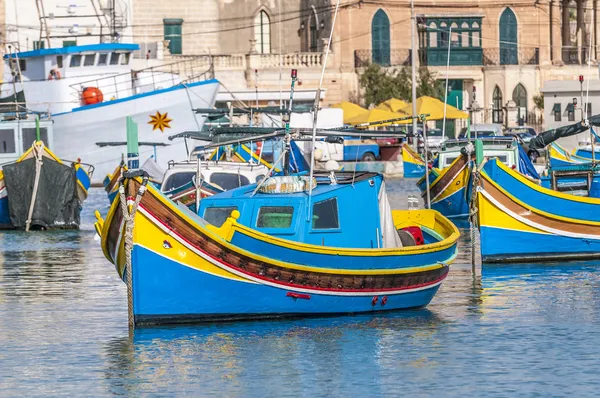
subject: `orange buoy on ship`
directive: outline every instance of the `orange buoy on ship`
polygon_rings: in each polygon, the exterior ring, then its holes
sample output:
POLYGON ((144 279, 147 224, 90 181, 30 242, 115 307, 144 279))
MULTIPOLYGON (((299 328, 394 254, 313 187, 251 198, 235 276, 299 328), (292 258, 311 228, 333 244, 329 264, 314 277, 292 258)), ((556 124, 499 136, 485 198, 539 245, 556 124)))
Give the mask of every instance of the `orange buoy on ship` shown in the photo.
POLYGON ((90 105, 99 103, 103 102, 103 94, 101 90, 95 87, 88 87, 83 90, 82 95, 82 101, 84 105, 90 105))

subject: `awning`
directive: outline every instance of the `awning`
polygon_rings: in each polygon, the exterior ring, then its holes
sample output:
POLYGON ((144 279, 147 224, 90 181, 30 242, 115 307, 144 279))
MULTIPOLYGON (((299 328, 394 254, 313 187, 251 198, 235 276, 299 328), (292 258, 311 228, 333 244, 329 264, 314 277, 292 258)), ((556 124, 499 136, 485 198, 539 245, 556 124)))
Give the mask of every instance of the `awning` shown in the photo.
POLYGON ((566 111, 569 112, 574 112, 574 105, 573 103, 569 103, 566 108, 566 111))
POLYGON ((561 105, 560 103, 556 103, 553 105, 552 112, 553 113, 561 113, 561 105))

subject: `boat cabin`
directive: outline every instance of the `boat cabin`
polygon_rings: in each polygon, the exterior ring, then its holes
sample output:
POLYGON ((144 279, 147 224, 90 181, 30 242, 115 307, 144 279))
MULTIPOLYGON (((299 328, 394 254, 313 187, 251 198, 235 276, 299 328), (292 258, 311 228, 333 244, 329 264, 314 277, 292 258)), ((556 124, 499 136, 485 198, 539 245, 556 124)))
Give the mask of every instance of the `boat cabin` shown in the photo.
MULTIPOLYGON (((34 119, 16 120, 13 115, 11 120, 0 121, 0 165, 6 163, 15 161, 28 150, 29 150, 36 139, 36 123, 34 119)), ((53 149, 53 140, 52 121, 48 120, 40 120, 40 138, 49 149, 53 149)))
MULTIPOLYGON (((484 156, 491 158, 498 158, 501 162, 510 167, 518 166, 519 158, 519 148, 516 140, 512 137, 497 136, 495 137, 483 137, 478 139, 483 143, 484 152, 484 156)), ((474 143, 475 139, 451 139, 443 142, 439 156, 439 168, 442 169, 450 166, 460 155, 462 149, 470 142, 474 143)))
MULTIPOLYGON (((202 161, 200 165, 202 180, 209 182, 212 185, 227 190, 233 189, 251 184, 261 180, 268 172, 267 166, 261 165, 222 161, 218 162, 210 161, 202 161)), ((168 195, 179 188, 193 184, 197 171, 197 161, 186 161, 184 162, 169 162, 169 168, 165 173, 161 187, 161 191, 168 195)))
MULTIPOLYGON (((287 189, 287 193, 265 192, 261 189, 254 193, 258 185, 254 184, 225 192, 202 200, 198 214, 209 223, 219 227, 235 209, 240 212, 238 223, 269 235, 293 241, 323 246, 357 248, 369 248, 396 247, 401 244, 393 224, 383 178, 380 174, 363 172, 351 173, 336 173, 335 177, 321 172, 315 174, 316 185, 309 200, 308 189, 289 189, 297 183, 285 179, 302 178, 298 176, 279 176, 266 179, 265 186, 272 182, 283 190, 287 189)), ((308 177, 304 176, 305 182, 308 186, 308 177)))

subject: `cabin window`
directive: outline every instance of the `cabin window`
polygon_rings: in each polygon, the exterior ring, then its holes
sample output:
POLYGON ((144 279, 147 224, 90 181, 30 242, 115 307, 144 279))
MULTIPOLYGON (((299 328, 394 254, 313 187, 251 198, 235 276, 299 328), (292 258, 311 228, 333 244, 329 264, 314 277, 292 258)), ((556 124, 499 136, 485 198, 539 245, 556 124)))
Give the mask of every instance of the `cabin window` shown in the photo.
MULTIPOLYGON (((36 139, 36 128, 22 128, 22 144, 24 152, 28 150, 36 139)), ((44 143, 47 147, 49 145, 48 138, 48 133, 47 128, 40 127, 40 138, 44 143)))
POLYGON ((70 67, 77 67, 81 66, 82 55, 72 55, 71 58, 70 63, 70 67))
POLYGON ((119 61, 119 58, 120 54, 116 53, 112 53, 112 55, 110 59, 110 65, 118 65, 119 61))
POLYGON ((108 53, 100 53, 98 59, 98 66, 105 65, 107 65, 108 53))
POLYGON ((264 206, 259 209, 257 221, 257 227, 262 228, 287 228, 291 227, 294 208, 290 206, 264 206))
POLYGON ((337 201, 336 197, 319 202, 315 203, 313 206, 313 210, 312 229, 335 229, 339 228, 339 222, 337 201))
POLYGON ((209 223, 215 226, 220 227, 226 220, 231 214, 233 210, 238 210, 237 206, 230 206, 228 207, 212 207, 205 209, 204 216, 204 220, 209 223))
POLYGON ((63 56, 61 55, 56 57, 57 67, 59 68, 63 68, 63 56))
POLYGON ((445 166, 448 166, 452 164, 457 158, 458 157, 447 157, 444 163, 445 166))
POLYGON ((123 53, 121 57, 121 65, 127 65, 129 64, 130 54, 132 53, 123 53))
POLYGON ((0 131, 0 153, 6 154, 9 153, 15 153, 16 151, 15 135, 14 130, 10 129, 4 129, 0 131))
POLYGON ((237 173, 213 173, 210 177, 210 182, 217 185, 225 190, 229 190, 237 188, 243 186, 248 185, 250 182, 247 177, 237 173))
POLYGON ((84 66, 93 66, 95 62, 95 58, 96 54, 87 54, 89 55, 85 55, 84 62, 84 66))
POLYGON ((163 192, 167 192, 180 187, 189 183, 190 183, 196 174, 196 172, 179 172, 181 173, 172 174, 164 183, 162 188, 163 192))

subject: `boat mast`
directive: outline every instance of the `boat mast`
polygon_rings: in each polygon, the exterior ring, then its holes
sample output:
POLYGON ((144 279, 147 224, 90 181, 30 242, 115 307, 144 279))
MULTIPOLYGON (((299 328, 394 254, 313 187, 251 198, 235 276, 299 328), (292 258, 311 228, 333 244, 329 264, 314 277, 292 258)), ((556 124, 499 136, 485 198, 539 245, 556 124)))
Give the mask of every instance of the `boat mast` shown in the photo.
MULTIPOLYGON (((328 56, 330 51, 333 33, 339 8, 340 0, 337 0, 333 19, 324 59, 323 66, 318 88, 316 93, 313 111, 314 111, 313 118, 312 135, 311 158, 310 167, 309 190, 309 200, 308 205, 310 210, 313 187, 312 182, 315 164, 315 152, 316 136, 318 116, 322 86, 327 63, 328 56)), ((307 211, 307 222, 310 222, 310 211, 307 211)))

